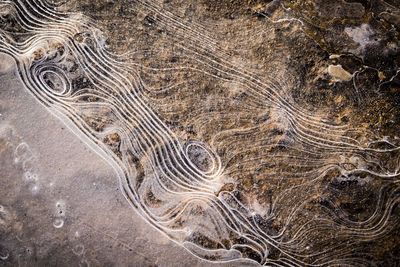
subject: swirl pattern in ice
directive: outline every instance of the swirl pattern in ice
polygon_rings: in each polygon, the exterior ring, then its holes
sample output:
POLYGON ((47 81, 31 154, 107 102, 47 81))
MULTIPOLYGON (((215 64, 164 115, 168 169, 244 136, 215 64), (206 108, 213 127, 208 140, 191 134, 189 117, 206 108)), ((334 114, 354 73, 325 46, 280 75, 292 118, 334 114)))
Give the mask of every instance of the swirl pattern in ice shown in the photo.
POLYGON ((313 114, 293 103, 286 92, 284 82, 272 77, 259 77, 243 67, 229 62, 229 56, 197 25, 189 26, 150 1, 134 1, 139 12, 151 11, 154 16, 146 19, 148 24, 157 23, 161 29, 171 35, 157 37, 166 49, 162 52, 154 49, 138 50, 133 40, 130 54, 114 55, 107 48, 107 41, 91 19, 77 13, 62 12, 57 4, 40 0, 4 1, 0 2, 1 23, 0 50, 15 60, 21 78, 29 92, 114 167, 119 176, 123 193, 134 209, 149 223, 197 256, 215 262, 246 258, 271 266, 302 266, 363 265, 374 259, 368 258, 376 242, 398 224, 392 215, 400 199, 399 190, 399 141, 393 137, 381 137, 364 129, 335 123, 319 114, 313 114), (359 193, 370 196, 360 203, 359 193))

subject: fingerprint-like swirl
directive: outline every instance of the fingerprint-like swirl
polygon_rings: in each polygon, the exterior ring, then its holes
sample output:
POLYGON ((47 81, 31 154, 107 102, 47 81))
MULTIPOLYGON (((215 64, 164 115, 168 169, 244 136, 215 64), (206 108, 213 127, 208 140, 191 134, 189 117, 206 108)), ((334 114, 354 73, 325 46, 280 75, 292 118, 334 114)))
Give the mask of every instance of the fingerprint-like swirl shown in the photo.
POLYGON ((155 16, 146 20, 148 25, 155 23, 170 35, 160 40, 173 57, 166 59, 157 49, 140 51, 132 47, 132 54, 116 56, 106 49, 106 39, 92 20, 80 14, 61 12, 61 5, 39 0, 0 1, 2 28, 0 34, 0 51, 14 58, 21 78, 29 92, 51 112, 62 120, 70 129, 113 166, 120 178, 122 191, 131 205, 146 221, 197 256, 212 261, 225 261, 246 258, 271 266, 297 266, 366 265, 369 245, 388 233, 397 223, 391 215, 399 201, 399 141, 391 137, 381 137, 363 130, 333 123, 294 104, 284 92, 284 86, 272 77, 262 79, 241 66, 230 63, 228 58, 204 32, 199 25, 189 26, 150 1, 134 1, 139 12, 149 12, 155 16), (353 197, 359 194, 370 195, 366 203, 355 203, 353 197), (344 200, 348 205, 338 204, 344 200))

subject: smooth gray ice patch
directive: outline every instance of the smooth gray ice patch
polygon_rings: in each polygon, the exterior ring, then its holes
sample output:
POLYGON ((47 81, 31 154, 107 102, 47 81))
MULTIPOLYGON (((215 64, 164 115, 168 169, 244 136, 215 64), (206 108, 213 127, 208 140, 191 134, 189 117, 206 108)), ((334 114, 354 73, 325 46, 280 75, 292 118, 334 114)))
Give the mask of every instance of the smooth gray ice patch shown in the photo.
POLYGON ((356 55, 360 55, 364 53, 366 49, 370 46, 378 44, 378 40, 377 42, 373 37, 375 33, 374 32, 369 24, 362 24, 361 26, 357 27, 346 27, 344 31, 354 42, 359 44, 359 46, 356 50, 349 51, 355 53, 356 55))

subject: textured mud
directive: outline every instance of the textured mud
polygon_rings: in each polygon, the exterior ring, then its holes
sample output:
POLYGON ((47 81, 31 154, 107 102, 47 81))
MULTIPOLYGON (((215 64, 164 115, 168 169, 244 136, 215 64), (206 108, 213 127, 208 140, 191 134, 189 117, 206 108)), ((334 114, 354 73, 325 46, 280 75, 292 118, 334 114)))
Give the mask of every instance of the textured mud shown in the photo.
POLYGON ((1 153, 0 222, 0 263, 8 265, 61 264, 168 266, 209 265, 232 261, 239 265, 248 264, 278 266, 396 266, 400 264, 400 187, 400 65, 400 4, 396 1, 293 1, 237 0, 93 1, 82 0, 50 5, 55 19, 35 9, 42 1, 0 1, 2 64, 0 149, 1 153), (66 124, 45 123, 49 118, 40 119, 40 129, 30 121, 48 111, 38 108, 35 116, 27 114, 26 108, 12 108, 13 92, 17 90, 32 94, 32 101, 36 100, 66 124), (28 166, 23 160, 31 161, 35 157, 28 155, 24 131, 42 131, 35 155, 48 155, 28 166), (44 177, 59 176, 56 191, 50 180, 43 182, 38 177, 40 170, 44 177), (130 234, 131 228, 141 232, 145 245, 130 234), (51 159, 61 152, 71 159, 67 165, 61 158, 51 159), (44 129, 51 132, 55 139, 47 145, 44 129), (79 226, 90 236, 80 237, 79 226), (37 19, 23 21, 27 13, 37 19), (111 223, 99 223, 108 217, 111 223), (76 134, 84 143, 72 138, 76 134), (93 152, 103 156, 104 163, 93 152))

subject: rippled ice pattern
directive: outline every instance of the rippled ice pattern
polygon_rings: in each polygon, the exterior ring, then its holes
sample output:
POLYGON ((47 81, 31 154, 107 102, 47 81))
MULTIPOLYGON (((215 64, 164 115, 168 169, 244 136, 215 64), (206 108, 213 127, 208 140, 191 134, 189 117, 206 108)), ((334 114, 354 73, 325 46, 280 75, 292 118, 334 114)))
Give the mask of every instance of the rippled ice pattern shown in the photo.
MULTIPOLYGON (((101 156, 112 168, 120 184, 120 190, 134 211, 147 223, 196 257, 213 262, 225 262, 244 258, 268 266, 327 266, 368 265, 375 242, 391 232, 399 221, 392 215, 400 199, 399 190, 400 165, 399 140, 397 136, 384 136, 343 123, 335 123, 320 114, 313 113, 294 103, 286 93, 287 84, 276 77, 259 77, 239 63, 231 62, 229 57, 199 25, 188 25, 150 1, 137 1, 138 12, 152 11, 155 17, 147 20, 149 24, 156 22, 168 35, 159 37, 166 50, 131 47, 131 51, 117 55, 107 47, 107 37, 92 19, 82 14, 66 12, 61 5, 38 0, 4 1, 0 2, 2 25, 0 33, 1 73, 7 73, 15 66, 18 78, 27 92, 51 114, 57 118, 92 151, 101 156), (196 81, 204 81, 221 90, 212 94, 200 89, 196 81), (359 193, 370 196, 369 201, 359 202, 359 193), (346 207, 338 203, 344 199, 350 204, 346 207)), ((34 152, 24 140, 16 138, 12 146, 15 162, 20 164, 33 194, 40 194, 34 152)), ((54 205, 53 228, 63 228, 68 217, 65 201, 59 200, 54 205)), ((81 255, 85 248, 78 244, 74 249, 75 255, 81 255)), ((76 157, 77 164, 85 159, 76 157)), ((6 214, 2 205, 0 212, 6 214)))

